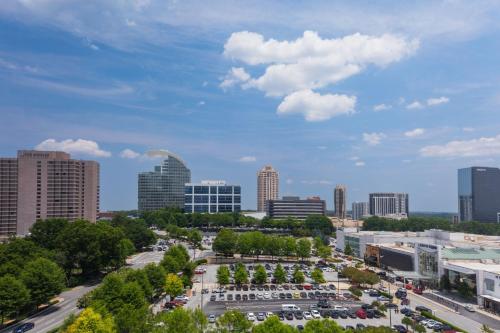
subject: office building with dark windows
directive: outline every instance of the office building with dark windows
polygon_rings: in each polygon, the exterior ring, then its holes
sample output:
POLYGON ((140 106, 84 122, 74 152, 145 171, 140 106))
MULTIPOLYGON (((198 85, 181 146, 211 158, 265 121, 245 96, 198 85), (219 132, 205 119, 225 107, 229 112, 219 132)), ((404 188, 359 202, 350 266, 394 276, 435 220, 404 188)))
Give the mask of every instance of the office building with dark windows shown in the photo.
POLYGON ((352 219, 355 220, 360 220, 360 219, 369 215, 368 203, 366 202, 353 202, 352 205, 352 219))
POLYGON ((474 221, 496 223, 500 223, 500 169, 488 167, 471 167, 458 170, 458 202, 459 218, 461 222, 474 221))
POLYGON ((334 190, 334 200, 335 216, 340 219, 345 219, 346 217, 346 192, 347 190, 345 185, 337 185, 334 190))
POLYGON ((306 219, 310 215, 325 215, 326 211, 326 203, 318 197, 310 197, 306 199, 301 199, 295 196, 285 196, 281 199, 273 200, 269 200, 267 206, 267 216, 276 219, 285 219, 289 217, 300 219, 306 219))
POLYGON ((200 183, 189 183, 185 184, 184 203, 184 209, 186 213, 216 213, 237 212, 241 211, 241 186, 237 185, 227 185, 225 181, 217 180, 207 180, 200 183))
POLYGON ((19 235, 27 235, 31 227, 36 221, 51 218, 63 218, 71 221, 82 219, 95 223, 99 209, 99 164, 95 161, 78 160, 72 159, 69 154, 59 151, 20 150, 15 158, 0 158, 0 236, 19 235))
POLYGON ((184 188, 185 184, 191 182, 191 173, 182 159, 176 155, 166 151, 158 151, 164 159, 162 164, 154 167, 154 171, 138 173, 138 207, 139 211, 150 211, 168 207, 177 208, 184 208, 184 188))
POLYGON ((396 218, 404 218, 408 217, 409 213, 409 198, 407 193, 369 193, 369 211, 370 215, 376 216, 396 218))

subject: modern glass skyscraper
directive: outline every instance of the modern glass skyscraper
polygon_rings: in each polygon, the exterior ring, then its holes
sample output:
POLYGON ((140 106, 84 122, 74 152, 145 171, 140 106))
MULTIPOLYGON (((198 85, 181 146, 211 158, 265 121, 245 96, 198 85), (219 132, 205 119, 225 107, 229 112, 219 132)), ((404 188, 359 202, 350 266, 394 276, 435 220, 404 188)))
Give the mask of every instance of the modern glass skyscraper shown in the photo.
POLYGON ((184 192, 185 184, 191 182, 191 173, 184 162, 177 156, 171 153, 164 152, 166 157, 162 164, 155 167, 153 172, 143 172, 138 174, 138 207, 139 211, 148 211, 155 210, 167 207, 180 208, 184 208, 184 192))
POLYGON ((500 169, 487 167, 471 167, 458 170, 458 201, 459 217, 461 222, 472 221, 500 223, 500 169))
POLYGON ((345 219, 346 217, 346 186, 344 185, 337 185, 334 190, 334 200, 335 216, 340 219, 345 219))

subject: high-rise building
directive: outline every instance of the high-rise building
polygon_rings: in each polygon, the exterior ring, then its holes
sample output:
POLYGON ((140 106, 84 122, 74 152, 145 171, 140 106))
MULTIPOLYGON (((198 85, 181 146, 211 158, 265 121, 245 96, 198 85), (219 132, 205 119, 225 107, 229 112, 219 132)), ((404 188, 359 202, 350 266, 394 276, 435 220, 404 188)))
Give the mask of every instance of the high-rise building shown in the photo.
POLYGON ((285 219, 289 217, 300 219, 306 219, 310 215, 325 215, 326 209, 326 203, 318 197, 312 197, 302 200, 298 197, 294 196, 286 196, 281 199, 269 200, 267 206, 267 216, 276 219, 285 219))
POLYGON ((370 193, 369 196, 369 207, 370 215, 401 218, 402 217, 407 217, 409 214, 409 198, 407 193, 370 193))
POLYGON ((21 150, 16 158, 0 158, 0 235, 4 236, 12 234, 26 235, 33 224, 39 219, 56 218, 64 218, 71 221, 79 219, 84 219, 95 223, 99 209, 99 165, 96 161, 72 160, 69 154, 63 152, 49 151, 21 150))
POLYGON ((500 223, 500 169, 488 167, 471 167, 458 170, 458 198, 459 218, 461 222, 472 221, 500 223))
POLYGON ((346 217, 346 186, 344 185, 337 185, 334 190, 334 200, 335 212, 335 216, 340 219, 345 219, 346 217))
POLYGON ((362 217, 370 215, 369 214, 368 203, 366 202, 353 202, 352 205, 352 216, 353 220, 360 220, 362 217))
POLYGON ((141 172, 138 176, 138 207, 139 211, 150 211, 168 207, 175 208, 184 208, 185 194, 185 184, 191 182, 191 173, 184 162, 178 156, 166 151, 161 151, 165 157, 162 164, 154 167, 154 171, 150 172, 141 172))
POLYGON ((186 213, 212 213, 233 212, 237 212, 241 211, 241 186, 237 185, 227 185, 225 181, 209 181, 207 180, 197 184, 189 183, 185 185, 185 200, 184 209, 186 213))
POLYGON ((278 199, 279 193, 279 175, 277 171, 271 166, 267 165, 258 172, 257 177, 257 209, 260 213, 266 211, 266 204, 268 200, 274 200, 278 199))

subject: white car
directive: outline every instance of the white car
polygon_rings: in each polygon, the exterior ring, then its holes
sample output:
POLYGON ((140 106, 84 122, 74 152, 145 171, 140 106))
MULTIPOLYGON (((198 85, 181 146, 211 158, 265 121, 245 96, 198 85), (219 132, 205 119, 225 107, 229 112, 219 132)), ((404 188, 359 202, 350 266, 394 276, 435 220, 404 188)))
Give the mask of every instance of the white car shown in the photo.
POLYGON ((256 317, 254 313, 251 312, 247 314, 247 320, 253 322, 256 320, 256 317))
POLYGON ((267 312, 266 315, 267 319, 268 318, 275 315, 273 312, 267 312))
POLYGON ((475 312, 475 308, 471 305, 469 304, 468 303, 465 307, 466 310, 470 312, 475 312))
POLYGON ((256 295, 257 299, 263 299, 263 294, 261 293, 259 293, 256 295))
POLYGON ((306 311, 303 314, 303 316, 305 320, 309 320, 313 319, 313 318, 310 312, 306 311))
POLYGON ((183 295, 179 296, 178 296, 173 299, 177 301, 187 302, 190 299, 187 296, 183 295))
POLYGON ((208 321, 210 323, 214 323, 216 322, 216 318, 215 315, 211 314, 210 316, 209 314, 208 321))
POLYGON ((270 294, 267 292, 265 292, 263 296, 264 299, 270 299, 270 294))
POLYGON ((321 318, 321 317, 320 313, 316 310, 311 310, 311 316, 316 319, 321 318))
POLYGON ((271 297, 274 299, 280 298, 279 297, 278 293, 274 292, 271 294, 271 297))

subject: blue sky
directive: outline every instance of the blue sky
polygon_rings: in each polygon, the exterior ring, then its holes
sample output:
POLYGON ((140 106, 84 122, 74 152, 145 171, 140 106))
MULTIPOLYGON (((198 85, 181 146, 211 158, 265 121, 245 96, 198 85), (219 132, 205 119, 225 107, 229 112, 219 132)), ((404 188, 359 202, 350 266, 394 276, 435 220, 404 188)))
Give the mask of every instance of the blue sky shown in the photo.
POLYGON ((456 168, 474 165, 498 166, 500 159, 500 42, 500 4, 495 1, 382 1, 378 2, 286 1, 169 1, 139 0, 117 1, 5 0, 0 3, 0 155, 14 156, 18 148, 64 149, 77 158, 98 160, 101 164, 101 208, 106 209, 136 209, 137 172, 149 170, 160 161, 145 156, 149 149, 167 149, 183 157, 192 171, 193 181, 218 178, 242 185, 244 209, 256 207, 256 173, 264 164, 272 164, 280 173, 280 193, 304 196, 320 195, 331 209, 333 188, 338 182, 348 186, 348 201, 366 201, 368 193, 378 191, 408 191, 412 211, 456 211, 456 168))

